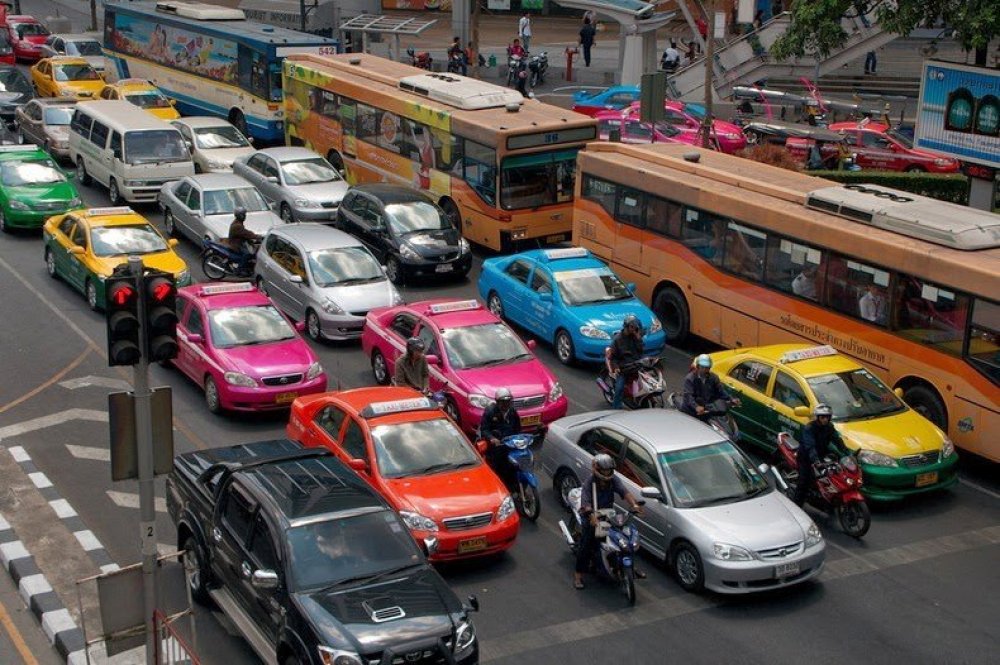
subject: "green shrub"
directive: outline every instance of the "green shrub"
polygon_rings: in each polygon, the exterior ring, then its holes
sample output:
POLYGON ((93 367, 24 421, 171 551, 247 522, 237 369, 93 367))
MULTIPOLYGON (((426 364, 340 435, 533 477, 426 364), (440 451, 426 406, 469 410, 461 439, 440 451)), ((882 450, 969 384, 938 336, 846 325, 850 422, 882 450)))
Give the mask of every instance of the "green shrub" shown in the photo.
POLYGON ((969 184, 967 176, 960 174, 908 173, 888 171, 838 171, 817 170, 808 172, 808 174, 846 184, 856 184, 865 183, 887 187, 962 205, 967 205, 969 184))

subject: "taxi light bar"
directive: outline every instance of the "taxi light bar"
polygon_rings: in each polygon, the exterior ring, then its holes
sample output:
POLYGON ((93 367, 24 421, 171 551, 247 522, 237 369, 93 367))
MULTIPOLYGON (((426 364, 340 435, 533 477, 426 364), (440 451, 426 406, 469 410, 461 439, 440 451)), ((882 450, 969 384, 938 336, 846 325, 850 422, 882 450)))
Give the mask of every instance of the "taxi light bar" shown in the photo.
POLYGON ((410 411, 436 409, 439 408, 437 403, 425 397, 419 397, 392 401, 371 403, 360 411, 360 415, 365 418, 371 418, 390 414, 410 411))
POLYGON ((428 307, 428 313, 433 314, 437 314, 464 311, 476 310, 481 308, 480 303, 474 299, 442 303, 437 303, 433 304, 428 307))
POLYGON ((133 214, 134 211, 129 206, 120 206, 118 207, 113 207, 93 208, 87 209, 87 214, 93 216, 103 216, 118 215, 133 214))
POLYGON ((784 364, 809 359, 838 355, 838 351, 829 345, 823 345, 785 353, 780 357, 779 362, 784 364))
POLYGON ((117 80, 116 84, 125 85, 129 85, 144 84, 153 85, 150 80, 134 77, 117 80))
POLYGON ((226 294, 251 292, 257 289, 251 284, 246 282, 237 284, 219 284, 199 286, 198 295, 203 297, 206 296, 226 294))
POLYGON ((568 248, 545 250, 544 253, 545 257, 549 260, 553 260, 571 258, 581 258, 588 257, 590 254, 586 248, 580 247, 574 247, 572 248, 568 248))
POLYGON ((34 144, 27 143, 24 144, 0 145, 0 152, 34 152, 41 149, 34 144))

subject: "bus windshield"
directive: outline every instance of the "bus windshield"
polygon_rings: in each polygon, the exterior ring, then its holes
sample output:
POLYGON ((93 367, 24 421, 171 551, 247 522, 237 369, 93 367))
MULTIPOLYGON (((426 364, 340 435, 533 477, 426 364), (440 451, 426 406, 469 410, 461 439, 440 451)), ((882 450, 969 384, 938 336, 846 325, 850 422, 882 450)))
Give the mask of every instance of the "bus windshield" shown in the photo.
POLYGON ((125 133, 125 162, 134 165, 138 164, 189 161, 190 156, 181 136, 177 130, 145 130, 125 133))
POLYGON ((512 156, 503 160, 501 168, 500 198, 502 207, 507 210, 531 208, 572 201, 575 182, 577 149, 571 149, 512 156))

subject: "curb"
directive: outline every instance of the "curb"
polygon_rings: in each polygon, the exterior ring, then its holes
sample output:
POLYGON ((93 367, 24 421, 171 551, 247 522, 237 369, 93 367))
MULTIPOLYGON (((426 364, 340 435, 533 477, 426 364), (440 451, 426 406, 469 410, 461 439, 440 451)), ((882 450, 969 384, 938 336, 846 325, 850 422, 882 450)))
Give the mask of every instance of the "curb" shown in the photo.
POLYGON ((22 598, 35 616, 49 641, 69 665, 78 665, 85 662, 85 636, 47 580, 35 561, 6 519, 0 513, 0 562, 10 575, 22 598))

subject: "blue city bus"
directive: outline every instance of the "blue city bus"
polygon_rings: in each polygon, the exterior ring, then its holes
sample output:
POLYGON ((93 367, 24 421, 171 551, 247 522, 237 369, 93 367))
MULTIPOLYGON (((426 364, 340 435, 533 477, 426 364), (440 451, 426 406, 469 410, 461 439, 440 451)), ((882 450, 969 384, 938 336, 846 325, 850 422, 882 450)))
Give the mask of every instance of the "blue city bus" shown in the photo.
POLYGON ((338 41, 314 35, 246 20, 242 10, 191 2, 140 1, 105 5, 104 30, 104 53, 108 61, 105 77, 112 81, 136 77, 150 81, 175 100, 183 115, 211 115, 225 118, 246 134, 265 142, 283 141, 284 132, 282 94, 282 60, 287 54, 304 53, 325 55, 338 53, 338 41))

